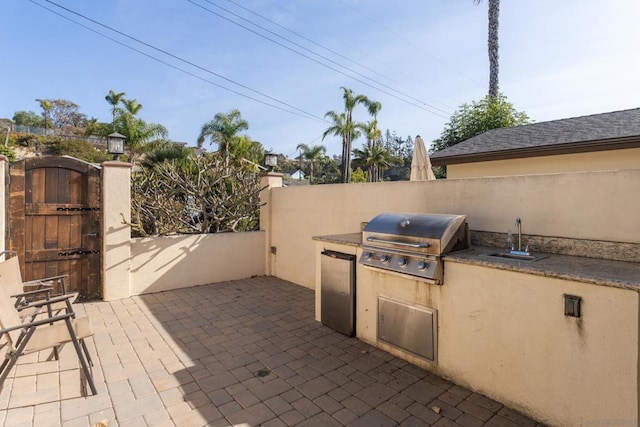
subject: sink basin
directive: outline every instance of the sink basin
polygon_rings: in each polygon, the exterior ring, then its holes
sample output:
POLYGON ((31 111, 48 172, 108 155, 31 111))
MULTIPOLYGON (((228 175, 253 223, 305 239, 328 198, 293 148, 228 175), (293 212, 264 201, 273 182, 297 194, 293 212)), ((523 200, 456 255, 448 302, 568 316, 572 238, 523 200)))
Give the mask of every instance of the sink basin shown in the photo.
POLYGON ((495 253, 485 254, 481 256, 512 260, 531 262, 537 261, 544 258, 548 257, 548 255, 528 255, 516 254, 504 252, 499 252, 495 253))

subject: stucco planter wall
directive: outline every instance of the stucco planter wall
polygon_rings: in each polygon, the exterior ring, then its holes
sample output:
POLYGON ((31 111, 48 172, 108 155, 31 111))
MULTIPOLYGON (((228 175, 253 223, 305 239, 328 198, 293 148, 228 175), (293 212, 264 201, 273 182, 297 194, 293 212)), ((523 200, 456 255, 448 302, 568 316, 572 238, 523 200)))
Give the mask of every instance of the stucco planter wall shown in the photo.
POLYGON ((131 246, 130 294, 134 295, 252 277, 265 274, 264 259, 264 233, 259 231, 240 233, 223 233, 183 236, 170 236, 132 239, 131 246))

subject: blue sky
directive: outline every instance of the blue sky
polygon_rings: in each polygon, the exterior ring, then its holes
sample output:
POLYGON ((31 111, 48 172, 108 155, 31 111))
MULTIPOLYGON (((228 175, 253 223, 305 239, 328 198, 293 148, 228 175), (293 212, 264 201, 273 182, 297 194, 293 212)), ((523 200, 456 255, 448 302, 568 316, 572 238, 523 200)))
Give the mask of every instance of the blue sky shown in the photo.
MULTIPOLYGON (((200 127, 217 113, 237 108, 250 125, 247 134, 267 149, 293 157, 299 143, 324 145, 330 155, 340 153, 340 138, 329 137, 322 141, 320 136, 329 125, 321 119, 328 110, 342 111, 341 85, 383 103, 378 126, 404 136, 421 134, 427 143, 438 137, 451 114, 462 104, 484 97, 488 83, 488 62, 486 50, 487 1, 476 7, 472 0, 112 0, 51 0, 58 4, 166 52, 169 56, 83 19, 45 0, 4 0, 0 44, 4 60, 0 83, 0 117, 11 118, 16 110, 40 111, 36 98, 66 99, 77 103, 87 116, 110 122, 110 109, 104 98, 111 88, 139 101, 144 107, 139 115, 146 121, 166 125, 171 139, 195 145, 200 127), (48 11, 35 2, 169 64, 160 63, 48 11), (263 103, 232 93, 210 82, 259 100, 263 103), (252 30, 240 27, 217 15, 229 18, 252 30), (284 112, 265 103, 295 112, 284 112), (280 43, 273 43, 256 32, 280 43), (309 59, 291 50, 303 52, 309 59)), ((502 0, 500 16, 500 89, 517 108, 526 112, 535 122, 639 107, 640 103, 640 25, 640 3, 636 0, 538 0, 534 1, 502 0)), ((355 120, 369 120, 365 110, 356 110, 355 120)))

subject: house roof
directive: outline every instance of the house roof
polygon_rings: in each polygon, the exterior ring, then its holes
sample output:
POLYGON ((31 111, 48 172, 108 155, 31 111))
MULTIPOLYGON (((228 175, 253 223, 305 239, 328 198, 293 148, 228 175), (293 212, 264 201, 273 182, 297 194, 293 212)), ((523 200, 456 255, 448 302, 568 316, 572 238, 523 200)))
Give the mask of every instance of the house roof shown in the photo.
POLYGON ((539 156, 640 147, 640 108, 523 125, 506 128, 494 129, 466 140, 444 150, 434 153, 430 156, 433 166, 441 165, 539 156))

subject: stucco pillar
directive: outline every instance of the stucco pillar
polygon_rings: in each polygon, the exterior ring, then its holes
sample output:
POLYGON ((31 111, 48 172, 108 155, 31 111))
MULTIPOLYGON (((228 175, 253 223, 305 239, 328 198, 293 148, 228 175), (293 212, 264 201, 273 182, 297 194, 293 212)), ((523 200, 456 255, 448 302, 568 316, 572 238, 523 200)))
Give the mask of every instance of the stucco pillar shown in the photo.
POLYGON ((283 177, 281 173, 268 172, 260 176, 260 188, 267 187, 260 194, 260 201, 262 205, 260 209, 260 230, 265 232, 265 272, 268 277, 274 275, 275 269, 276 248, 272 244, 272 189, 282 187, 283 177))
POLYGON ((131 248, 130 225, 131 217, 130 213, 131 207, 131 164, 118 161, 107 161, 102 164, 102 201, 103 223, 103 255, 102 259, 103 287, 103 299, 107 301, 130 297, 130 267, 131 248))
POLYGON ((2 238, 0 244, 0 251, 6 250, 6 242, 8 239, 7 221, 9 212, 7 212, 9 196, 9 187, 8 189, 9 182, 8 178, 9 172, 9 160, 5 155, 0 155, 0 190, 1 194, 0 199, 0 231, 2 238))

